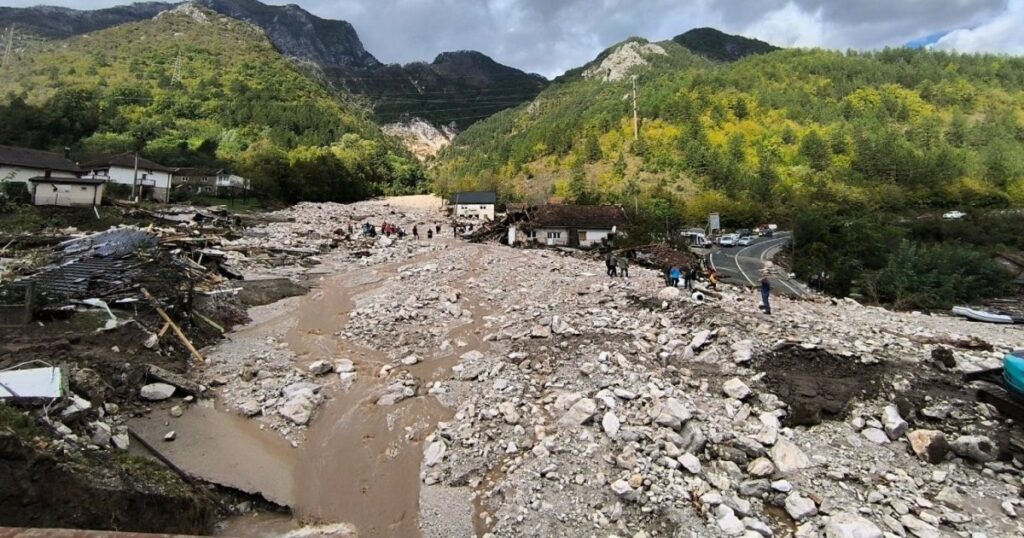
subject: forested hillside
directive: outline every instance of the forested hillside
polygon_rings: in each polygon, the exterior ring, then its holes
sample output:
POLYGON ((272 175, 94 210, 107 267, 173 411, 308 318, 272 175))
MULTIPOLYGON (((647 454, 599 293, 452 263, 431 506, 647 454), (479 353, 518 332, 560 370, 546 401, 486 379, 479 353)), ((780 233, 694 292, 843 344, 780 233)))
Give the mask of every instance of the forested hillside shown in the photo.
POLYGON ((251 177, 260 193, 285 200, 355 200, 379 193, 415 189, 424 177, 419 164, 393 141, 384 136, 362 108, 341 101, 280 56, 260 29, 202 8, 187 5, 152 20, 127 24, 66 40, 36 44, 34 49, 15 57, 0 83, 0 143, 50 149, 72 146, 75 156, 83 159, 102 154, 139 150, 147 157, 168 165, 227 165, 251 177))
POLYGON ((1024 59, 998 56, 968 56, 909 49, 847 53, 819 50, 781 50, 715 66, 672 42, 658 43, 667 54, 649 54, 645 66, 635 66, 641 124, 639 140, 634 140, 629 78, 610 83, 584 77, 582 68, 558 80, 531 103, 480 122, 461 135, 443 155, 436 177, 438 190, 494 186, 505 199, 543 199, 549 196, 653 206, 695 225, 705 222, 710 211, 721 212, 726 226, 749 226, 770 220, 797 224, 798 269, 803 272, 826 269, 845 274, 834 282, 846 293, 864 269, 881 269, 889 260, 885 253, 899 248, 899 238, 915 234, 890 225, 934 210, 984 208, 983 215, 1024 202, 1024 59))

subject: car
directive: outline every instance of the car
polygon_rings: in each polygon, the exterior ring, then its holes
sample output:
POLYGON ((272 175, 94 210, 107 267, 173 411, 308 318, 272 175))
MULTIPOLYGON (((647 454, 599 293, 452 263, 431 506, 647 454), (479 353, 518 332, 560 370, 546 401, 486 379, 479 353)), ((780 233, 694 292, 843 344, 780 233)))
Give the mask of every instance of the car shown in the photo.
POLYGON ((739 246, 750 246, 753 242, 753 237, 749 235, 745 235, 738 239, 736 244, 739 246))
POLYGON ((739 236, 736 234, 726 234, 721 237, 719 243, 722 247, 731 247, 736 246, 739 236))
POLYGON ((963 218, 968 215, 962 211, 954 210, 944 213, 942 216, 943 219, 948 220, 958 220, 963 218))

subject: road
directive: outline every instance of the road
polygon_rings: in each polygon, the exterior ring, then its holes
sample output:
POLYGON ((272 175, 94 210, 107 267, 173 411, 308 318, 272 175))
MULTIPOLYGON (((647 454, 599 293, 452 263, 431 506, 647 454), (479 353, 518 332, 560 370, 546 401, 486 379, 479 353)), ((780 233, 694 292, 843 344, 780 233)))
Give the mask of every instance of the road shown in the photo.
MULTIPOLYGON (((780 232, 771 238, 756 238, 750 246, 724 247, 714 247, 710 255, 711 263, 721 276, 744 285, 757 286, 760 278, 760 271, 769 260, 790 241, 792 235, 788 232, 780 232)), ((803 284, 776 271, 770 281, 774 292, 779 292, 796 297, 806 296, 810 292, 803 284)))

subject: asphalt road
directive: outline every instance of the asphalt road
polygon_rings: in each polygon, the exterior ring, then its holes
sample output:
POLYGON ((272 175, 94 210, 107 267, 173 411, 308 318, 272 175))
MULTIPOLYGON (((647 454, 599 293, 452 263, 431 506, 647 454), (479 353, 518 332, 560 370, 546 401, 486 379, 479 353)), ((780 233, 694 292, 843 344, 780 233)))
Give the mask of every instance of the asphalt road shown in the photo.
MULTIPOLYGON (((710 255, 711 263, 723 278, 735 283, 750 286, 758 286, 761 270, 769 260, 790 241, 791 234, 787 232, 778 232, 771 238, 755 238, 753 243, 748 246, 724 247, 714 247, 710 255)), ((802 284, 781 274, 775 274, 770 280, 772 287, 773 293, 782 293, 792 296, 799 297, 809 294, 808 289, 802 284)))

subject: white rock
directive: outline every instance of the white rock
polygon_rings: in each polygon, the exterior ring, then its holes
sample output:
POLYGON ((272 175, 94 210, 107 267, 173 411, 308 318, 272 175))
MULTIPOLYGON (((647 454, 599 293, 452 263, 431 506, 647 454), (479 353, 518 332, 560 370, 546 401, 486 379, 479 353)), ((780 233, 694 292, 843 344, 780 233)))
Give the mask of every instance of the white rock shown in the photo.
POLYGON ((782 473, 787 474, 811 467, 812 462, 797 445, 785 438, 779 438, 770 451, 770 457, 777 470, 782 473))
POLYGON ((732 378, 723 383, 723 392, 731 398, 738 400, 743 400, 751 395, 751 391, 749 387, 738 378, 732 378))
POLYGON ((611 484, 611 488, 614 494, 620 498, 627 501, 635 501, 638 497, 638 492, 631 487, 628 481, 624 479, 620 479, 615 481, 611 484))
POLYGON ((695 475, 700 474, 702 467, 700 460, 697 457, 690 453, 686 453, 679 456, 677 460, 681 465, 685 469, 690 473, 695 475))
POLYGON ((670 302, 679 300, 682 294, 681 290, 675 287, 665 287, 657 293, 657 298, 662 301, 668 301, 670 302))
POLYGON ((401 363, 406 366, 412 366, 420 362, 420 358, 413 354, 401 359, 401 363))
POLYGON ((968 435, 966 436, 960 436, 953 440, 950 444, 952 451, 961 457, 965 457, 981 463, 994 461, 998 456, 998 447, 987 437, 979 435, 968 435))
POLYGON ((151 383, 143 386, 140 391, 140 396, 144 399, 152 401, 161 401, 169 398, 175 393, 175 387, 169 384, 163 383, 151 383))
POLYGON ((863 437, 876 444, 886 444, 890 442, 890 440, 886 433, 882 429, 868 427, 860 432, 863 437))
POLYGON ((341 359, 336 362, 334 366, 334 370, 340 374, 355 372, 355 367, 353 361, 349 359, 341 359))
POLYGON ((91 424, 92 430, 91 442, 96 445, 101 447, 105 447, 109 446, 112 440, 112 430, 110 426, 103 422, 98 421, 91 424))
POLYGON ((745 340, 734 343, 731 347, 733 351, 733 361, 737 364, 744 364, 751 361, 753 353, 753 342, 750 340, 745 340))
POLYGON ((511 424, 518 424, 520 420, 520 416, 514 404, 510 402, 503 402, 498 405, 498 410, 502 415, 506 423, 511 424))
POLYGON ((333 370, 333 366, 328 362, 324 360, 319 360, 310 364, 308 368, 309 372, 315 376, 324 375, 331 372, 333 370))
POLYGON ((826 538, 882 538, 883 536, 881 529, 869 520, 859 515, 852 513, 838 513, 830 517, 824 531, 826 538))
POLYGON ((718 526, 724 535, 729 536, 738 536, 744 534, 746 529, 744 524, 732 513, 728 513, 723 517, 718 520, 718 526))
POLYGON ((912 450, 920 459, 933 463, 938 463, 942 461, 949 449, 949 446, 942 431, 933 430, 915 430, 907 433, 907 437, 910 442, 912 450))
POLYGON ((174 405, 169 411, 169 413, 172 417, 179 418, 184 414, 183 408, 178 405, 174 405))
POLYGON ((114 447, 120 450, 127 450, 130 445, 130 439, 128 434, 116 434, 111 437, 111 441, 114 447))
POLYGON ((710 330, 702 330, 695 335, 692 340, 689 346, 692 350, 697 351, 706 344, 710 336, 711 332, 710 330))
POLYGON ((615 438, 618 434, 620 427, 620 421, 613 411, 607 411, 602 418, 602 427, 605 433, 610 437, 615 438))
POLYGON ((166 442, 170 442, 175 440, 176 438, 176 432, 172 430, 172 431, 167 432, 162 439, 166 442))
POLYGON ((771 476, 775 471, 775 467, 771 460, 765 457, 760 457, 750 462, 747 466, 747 472, 754 477, 762 478, 771 476))
POLYGON ((426 449, 424 453, 424 464, 428 467, 432 467, 443 461, 447 448, 446 444, 442 441, 433 441, 426 449))
POLYGON ((278 409, 279 414, 297 425, 306 425, 311 417, 313 405, 306 396, 301 394, 295 396, 288 400, 282 405, 278 409))
POLYGON ((798 522, 817 514, 817 508, 812 500, 802 496, 796 492, 792 492, 785 498, 785 508, 787 512, 792 518, 798 522))
POLYGON ((908 424, 900 415, 898 408, 895 404, 890 404, 883 409, 882 420, 885 432, 891 440, 896 440, 902 436, 908 429, 908 424))
POLYGON ((665 400, 655 405, 651 408, 650 415, 657 424, 678 430, 681 426, 691 418, 691 413, 683 403, 674 398, 668 398, 665 400))

